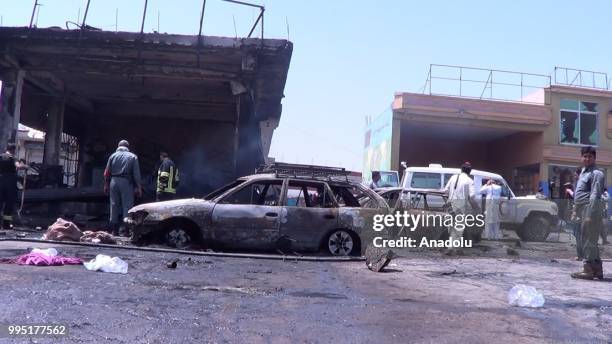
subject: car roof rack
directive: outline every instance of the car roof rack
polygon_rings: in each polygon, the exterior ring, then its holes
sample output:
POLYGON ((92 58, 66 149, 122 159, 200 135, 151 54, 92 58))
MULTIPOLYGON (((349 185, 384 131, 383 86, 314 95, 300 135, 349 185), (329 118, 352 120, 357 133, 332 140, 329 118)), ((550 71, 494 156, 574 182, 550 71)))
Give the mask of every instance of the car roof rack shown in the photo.
POLYGON ((267 165, 262 165, 256 169, 256 174, 273 173, 278 177, 291 177, 303 179, 310 179, 336 181, 344 181, 349 182, 348 176, 350 175, 350 171, 348 171, 344 168, 312 165, 308 165, 284 163, 275 162, 267 165))

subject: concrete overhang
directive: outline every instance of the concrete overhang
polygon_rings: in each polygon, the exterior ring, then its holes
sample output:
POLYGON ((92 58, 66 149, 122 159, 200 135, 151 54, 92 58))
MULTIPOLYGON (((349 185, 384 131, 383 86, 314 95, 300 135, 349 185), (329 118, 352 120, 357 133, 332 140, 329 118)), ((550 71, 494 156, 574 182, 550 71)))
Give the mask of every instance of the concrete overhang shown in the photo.
POLYGON ((58 28, 34 29, 19 27, 0 27, 0 72, 19 69, 25 71, 25 80, 22 107, 22 122, 42 130, 40 114, 52 99, 65 98, 68 106, 66 110, 66 131, 78 131, 78 118, 84 114, 100 116, 144 116, 225 121, 236 121, 237 95, 250 93, 253 101, 255 119, 280 119, 282 98, 292 52, 292 43, 286 40, 246 38, 236 38, 148 33, 113 32, 93 30, 65 30, 58 28))
POLYGON ((395 118, 405 120, 452 124, 476 127, 485 127, 523 131, 541 131, 552 122, 552 113, 550 107, 545 105, 531 104, 477 99, 410 93, 396 93, 392 106, 395 118))

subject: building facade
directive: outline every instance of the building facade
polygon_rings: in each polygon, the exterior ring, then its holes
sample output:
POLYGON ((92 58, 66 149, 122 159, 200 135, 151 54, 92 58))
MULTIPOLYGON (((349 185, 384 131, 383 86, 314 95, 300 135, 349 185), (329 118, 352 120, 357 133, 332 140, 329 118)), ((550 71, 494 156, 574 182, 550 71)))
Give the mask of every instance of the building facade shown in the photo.
POLYGON ((366 123, 366 152, 364 158, 364 175, 368 176, 371 170, 382 169, 400 170, 400 162, 405 161, 408 166, 426 166, 432 162, 451 167, 458 167, 463 161, 470 161, 475 168, 502 174, 517 195, 535 194, 541 187, 549 197, 560 198, 564 184, 572 183, 575 170, 580 166, 580 148, 589 145, 597 148, 597 160, 599 167, 605 171, 608 185, 612 185, 612 91, 601 88, 567 85, 552 84, 516 101, 457 96, 400 92, 395 94, 391 107, 385 112, 366 123))

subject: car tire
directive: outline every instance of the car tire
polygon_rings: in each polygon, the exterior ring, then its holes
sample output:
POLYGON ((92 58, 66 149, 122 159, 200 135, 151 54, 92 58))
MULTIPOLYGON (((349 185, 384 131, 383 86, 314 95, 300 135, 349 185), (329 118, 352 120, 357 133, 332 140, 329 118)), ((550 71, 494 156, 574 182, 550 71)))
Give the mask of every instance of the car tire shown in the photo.
POLYGON ((525 221, 523 225, 518 228, 517 234, 521 240, 526 241, 542 242, 546 240, 550 232, 550 228, 551 224, 549 219, 544 216, 540 215, 530 215, 525 221))
POLYGON ((355 235, 351 232, 347 230, 340 229, 333 231, 328 235, 324 241, 324 247, 326 252, 334 256, 345 256, 354 255, 359 252, 359 242, 355 235))
POLYGON ((179 249, 183 249, 188 248, 194 243, 194 236, 192 230, 186 226, 179 224, 171 224, 164 233, 164 243, 171 247, 179 249))

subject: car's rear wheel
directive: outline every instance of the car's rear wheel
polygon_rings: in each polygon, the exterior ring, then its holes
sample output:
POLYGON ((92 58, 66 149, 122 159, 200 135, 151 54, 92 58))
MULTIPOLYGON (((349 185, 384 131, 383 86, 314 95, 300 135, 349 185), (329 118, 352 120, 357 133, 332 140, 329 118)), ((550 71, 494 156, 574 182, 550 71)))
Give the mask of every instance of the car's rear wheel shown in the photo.
POLYGON ((352 233, 346 230, 336 230, 329 234, 325 242, 327 251, 332 255, 337 256, 346 256, 356 254, 358 246, 358 242, 352 233))

